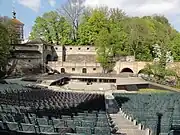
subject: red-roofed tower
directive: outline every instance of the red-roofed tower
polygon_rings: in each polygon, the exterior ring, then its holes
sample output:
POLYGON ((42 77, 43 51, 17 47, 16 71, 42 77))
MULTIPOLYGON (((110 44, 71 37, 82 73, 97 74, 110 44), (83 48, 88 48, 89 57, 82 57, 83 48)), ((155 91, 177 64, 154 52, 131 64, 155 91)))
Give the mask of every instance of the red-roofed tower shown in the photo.
POLYGON ((18 39, 18 43, 19 41, 21 43, 24 39, 24 24, 20 21, 17 19, 16 18, 16 13, 14 9, 12 13, 13 13, 13 15, 12 22, 16 30, 17 35, 18 39))

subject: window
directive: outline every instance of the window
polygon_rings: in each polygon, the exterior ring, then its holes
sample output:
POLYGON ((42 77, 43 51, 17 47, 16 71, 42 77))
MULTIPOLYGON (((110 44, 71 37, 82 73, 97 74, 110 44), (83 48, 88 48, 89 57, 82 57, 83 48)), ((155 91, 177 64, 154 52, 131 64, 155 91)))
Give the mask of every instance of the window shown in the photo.
POLYGON ((57 46, 55 49, 58 50, 57 46))
POLYGON ((82 71, 82 73, 87 73, 87 69, 85 68, 83 68, 82 71))
POLYGON ((30 62, 31 62, 31 60, 27 60, 30 62))
POLYGON ((78 48, 78 50, 81 50, 81 48, 78 48))
POLYGON ((75 68, 72 68, 72 71, 75 71, 75 68))
POLYGON ((89 50, 89 48, 86 49, 89 50))
POLYGON ((72 50, 72 48, 69 49, 72 50))
POLYGON ((61 68, 61 73, 65 73, 65 69, 63 68, 61 68))
POLYGON ((97 68, 93 68, 94 72, 96 69, 97 68))

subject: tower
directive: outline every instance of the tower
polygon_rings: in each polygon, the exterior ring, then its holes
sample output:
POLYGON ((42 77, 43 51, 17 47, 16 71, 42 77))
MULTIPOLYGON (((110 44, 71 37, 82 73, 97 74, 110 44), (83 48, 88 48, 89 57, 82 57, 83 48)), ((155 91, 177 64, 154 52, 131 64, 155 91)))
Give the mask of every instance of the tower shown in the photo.
MULTIPOLYGON (((24 24, 20 21, 17 19, 16 18, 16 13, 14 5, 14 0, 13 2, 13 6, 12 15, 12 19, 11 19, 13 26, 15 29, 15 31, 18 43, 21 43, 24 39, 24 24)), ((14 41, 11 42, 14 43, 14 41)))

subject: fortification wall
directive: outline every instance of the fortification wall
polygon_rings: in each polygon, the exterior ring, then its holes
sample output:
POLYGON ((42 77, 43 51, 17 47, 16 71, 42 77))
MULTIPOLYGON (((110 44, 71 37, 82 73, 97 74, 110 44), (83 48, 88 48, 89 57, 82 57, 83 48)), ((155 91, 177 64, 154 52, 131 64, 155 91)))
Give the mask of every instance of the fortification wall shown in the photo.
POLYGON ((49 62, 48 65, 49 66, 52 68, 57 70, 62 73, 64 72, 69 73, 79 73, 77 74, 84 73, 102 73, 103 70, 99 63, 92 63, 94 62, 89 63, 83 62, 79 63, 73 62, 61 62, 57 61, 59 62, 49 62))

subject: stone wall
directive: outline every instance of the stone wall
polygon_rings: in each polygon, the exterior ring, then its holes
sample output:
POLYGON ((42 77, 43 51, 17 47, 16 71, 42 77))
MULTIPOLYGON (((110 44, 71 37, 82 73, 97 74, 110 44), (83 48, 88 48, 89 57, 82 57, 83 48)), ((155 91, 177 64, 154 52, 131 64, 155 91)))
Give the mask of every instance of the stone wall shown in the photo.
POLYGON ((67 55, 66 58, 66 62, 75 62, 79 63, 84 62, 96 62, 96 56, 94 55, 89 55, 77 54, 79 55, 75 54, 69 54, 71 55, 67 55))
POLYGON ((103 69, 102 71, 102 68, 99 63, 87 63, 83 62, 79 63, 73 62, 75 63, 71 62, 49 62, 48 65, 49 66, 52 68, 57 70, 62 73, 63 72, 65 71, 67 73, 76 73, 80 74, 83 73, 83 70, 87 72, 85 73, 102 73, 103 69))
POLYGON ((83 62, 81 61, 88 62, 96 62, 96 56, 95 47, 89 46, 65 46, 64 50, 63 47, 58 45, 59 46, 55 45, 57 46, 54 46, 54 50, 55 50, 58 57, 58 61, 63 61, 63 56, 66 63, 67 62, 83 62))

